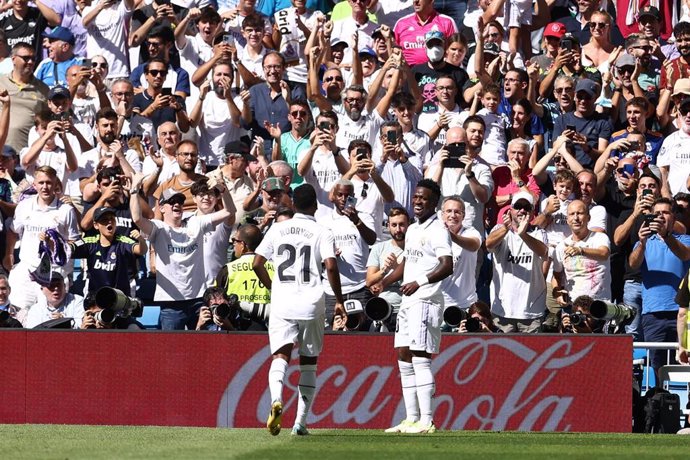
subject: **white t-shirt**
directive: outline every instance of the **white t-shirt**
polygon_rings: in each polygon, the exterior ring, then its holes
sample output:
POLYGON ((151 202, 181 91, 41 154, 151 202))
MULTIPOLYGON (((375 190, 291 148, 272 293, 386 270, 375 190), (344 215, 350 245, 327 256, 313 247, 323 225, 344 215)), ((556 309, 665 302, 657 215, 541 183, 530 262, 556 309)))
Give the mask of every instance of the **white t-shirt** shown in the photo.
POLYGON ((690 165, 690 135, 684 133, 682 129, 674 132, 665 139, 662 145, 657 158, 657 166, 661 167, 665 166, 669 166, 668 182, 672 196, 680 192, 688 193, 686 182, 690 165))
MULTIPOLYGON (((204 246, 204 267, 207 283, 212 285, 222 267, 228 263, 228 256, 227 252, 230 245, 230 237, 233 227, 223 222, 210 230, 203 234, 204 246)), ((195 214, 190 219, 198 219, 201 215, 195 214)))
MULTIPOLYGON (((90 177, 96 173, 96 169, 101 158, 101 147, 99 146, 91 150, 84 152, 78 159, 79 168, 78 172, 80 177, 90 177)), ((127 161, 133 169, 137 173, 142 171, 142 163, 137 152, 132 149, 128 149, 124 155, 127 161)))
POLYGON ((255 253, 273 262, 275 269, 271 292, 271 316, 285 319, 302 320, 310 320, 325 312, 324 291, 324 284, 322 280, 322 261, 335 258, 333 234, 329 230, 318 224, 312 216, 296 213, 292 219, 272 224, 255 253))
MULTIPOLYGON (((333 204, 329 199, 329 192, 333 186, 341 177, 340 173, 335 162, 335 158, 330 150, 326 152, 319 147, 314 153, 312 159, 311 166, 306 172, 304 176, 304 181, 314 187, 317 196, 318 206, 315 217, 319 221, 323 218, 328 218, 333 208, 333 204)), ((308 150, 303 150, 298 157, 298 165, 302 160, 308 153, 308 150)), ((341 150, 339 154, 343 155, 341 150)))
POLYGON ((174 228, 158 220, 152 220, 152 231, 148 238, 156 254, 156 288, 154 300, 162 301, 187 300, 201 298, 204 291, 208 286, 206 276, 199 276, 199 269, 204 266, 204 234, 213 230, 213 226, 209 215, 187 220, 185 227, 174 228))
POLYGON ((484 142, 482 146, 481 156, 489 165, 502 165, 507 162, 506 149, 506 132, 510 125, 510 119, 504 114, 491 112, 487 109, 483 108, 476 113, 483 119, 486 126, 486 134, 484 142))
MULTIPOLYGON (((544 229, 546 233, 549 246, 554 247, 566 238, 572 234, 571 230, 567 223, 567 208, 570 202, 569 199, 565 201, 561 201, 559 209, 555 211, 552 215, 551 223, 544 229)), ((541 201, 541 209, 544 210, 548 202, 548 198, 541 201)))
POLYGON ((10 226, 11 230, 18 234, 21 242, 19 256, 21 261, 31 267, 38 267, 40 261, 39 254, 39 234, 51 228, 55 228, 67 241, 76 241, 80 235, 76 213, 72 206, 60 202, 57 198, 47 207, 41 207, 38 203, 38 196, 32 196, 19 202, 16 208, 14 217, 10 226))
POLYGON ((361 180, 359 177, 355 176, 351 180, 354 185, 354 193, 357 200, 356 209, 360 215, 366 214, 371 219, 372 225, 368 227, 375 231, 377 236, 377 240, 381 240, 383 233, 382 223, 384 219, 385 202, 378 188, 371 177, 366 181, 361 180))
POLYGON ((610 247, 609 239, 606 234, 599 232, 590 232, 584 241, 573 242, 572 234, 556 246, 553 267, 554 272, 564 272, 566 280, 566 287, 572 301, 581 295, 588 295, 595 299, 611 300, 611 280, 609 259, 601 261, 586 256, 580 255, 565 257, 565 246, 573 246, 585 248, 593 248, 610 247))
MULTIPOLYGON (((444 298, 444 306, 450 306, 454 305, 462 308, 469 308, 470 305, 477 300, 476 287, 476 279, 475 275, 477 262, 477 251, 472 252, 462 248, 462 247, 451 240, 452 244, 453 268, 453 274, 441 281, 444 298)), ((473 228, 464 228, 463 226, 458 234, 464 237, 476 238, 481 241, 481 236, 479 232, 473 228)))
MULTIPOLYGON (((336 251, 340 251, 337 260, 343 294, 348 294, 363 288, 366 280, 366 263, 369 256, 369 247, 361 235, 357 227, 348 217, 341 215, 334 209, 331 213, 330 218, 324 218, 319 222, 333 233, 336 251)), ((373 229, 373 222, 368 214, 360 213, 359 217, 367 228, 373 229)), ((324 285, 325 292, 333 296, 331 285, 324 285)))
MULTIPOLYGON (((87 56, 102 55, 109 64, 108 78, 128 77, 130 73, 128 65, 128 49, 126 39, 127 31, 125 27, 133 12, 127 9, 125 2, 117 2, 101 11, 91 23, 86 27, 87 33, 87 56)), ((84 8, 81 14, 84 18, 104 0, 100 0, 84 8)))
POLYGON ((360 118, 356 121, 352 120, 348 115, 344 115, 338 114, 338 131, 336 137, 336 146, 347 151, 349 145, 352 140, 366 140, 371 146, 375 145, 376 139, 378 136, 381 125, 384 121, 375 109, 369 114, 362 114, 360 118))
MULTIPOLYGON (((434 214, 423 223, 415 222, 408 227, 405 242, 405 265, 403 279, 403 284, 409 283, 427 275, 436 268, 439 263, 439 258, 446 256, 452 257, 452 251, 450 235, 441 220, 434 214)), ((434 283, 429 283, 421 287, 412 295, 403 297, 401 308, 405 308, 418 300, 429 300, 442 305, 443 301, 441 281, 434 283)))
MULTIPOLYGON (((303 83, 307 83, 307 70, 304 52, 304 47, 308 39, 296 24, 296 8, 291 6, 282 10, 277 11, 274 17, 276 26, 280 29, 282 39, 280 44, 276 44, 285 58, 288 65, 286 69, 286 80, 294 82, 303 83)), ((318 18, 323 16, 322 11, 312 11, 306 10, 304 14, 300 14, 301 22, 310 30, 314 30, 316 26, 318 18)))
MULTIPOLYGON (((545 278, 542 273, 542 264, 544 260, 533 252, 516 232, 509 230, 502 241, 492 252, 494 256, 494 264, 491 291, 491 310, 493 314, 502 317, 514 319, 535 319, 541 317, 545 312, 546 286, 545 278)), ((528 233, 537 240, 547 243, 545 231, 538 229, 534 229, 528 233)), ((492 231, 500 227, 498 224, 492 231)))
MULTIPOLYGON (((439 110, 434 112, 426 112, 419 115, 417 126, 419 130, 429 133, 440 118, 441 114, 448 112, 451 117, 447 128, 461 127, 466 117, 462 117, 460 107, 456 104, 452 111, 448 111, 439 105, 439 110)), ((434 142, 434 148, 437 149, 444 145, 445 145, 446 130, 442 128, 434 142)))
MULTIPOLYGON (((441 186, 442 197, 446 197, 456 195, 460 196, 465 204, 465 217, 463 221, 463 227, 467 228, 472 227, 484 234, 484 212, 485 204, 476 199, 472 191, 469 181, 462 170, 457 168, 444 168, 441 178, 440 188, 441 186)), ((492 195, 494 187, 494 183, 490 167, 480 158, 474 160, 474 165, 472 171, 479 183, 487 188, 488 196, 492 195)), ((429 174, 435 174, 438 163, 433 163, 429 168, 429 174)))
POLYGON ((52 319, 52 313, 61 313, 64 318, 73 318, 72 329, 79 329, 81 325, 84 312, 83 297, 69 293, 67 293, 61 305, 57 308, 53 308, 48 306, 46 297, 42 294, 38 296, 38 302, 29 309, 24 324, 24 328, 33 328, 42 323, 52 319))
POLYGON ((397 22, 401 18, 408 15, 413 9, 413 0, 378 0, 377 7, 375 13, 379 24, 387 24, 392 28, 397 22))
MULTIPOLYGON (((393 240, 389 240, 377 243, 372 246, 367 262, 367 267, 373 267, 380 269, 390 254, 394 254, 398 258, 398 262, 402 262, 404 254, 404 249, 398 247, 393 244, 393 240)), ((389 302, 393 308, 394 312, 397 312, 402 301, 402 295, 400 291, 401 284, 400 280, 388 286, 385 291, 381 292, 378 296, 389 302)), ((385 274, 390 274, 390 271, 385 274)))
MULTIPOLYGON (((34 182, 34 174, 36 169, 42 166, 50 166, 56 170, 58 179, 60 180, 62 184, 66 184, 66 180, 69 172, 67 168, 67 155, 64 149, 56 146, 56 149, 52 151, 42 150, 39 155, 33 163, 25 168, 27 182, 32 183, 34 182)), ((20 153, 20 158, 23 162, 30 148, 25 148, 20 153)))
MULTIPOLYGON (((215 92, 211 91, 203 101, 202 110, 202 118, 197 129, 199 136, 198 146, 199 148, 199 157, 207 163, 205 164, 214 166, 223 165, 224 148, 227 143, 238 140, 246 131, 232 123, 229 109, 227 101, 223 98, 219 98, 215 92)), ((241 97, 238 95, 233 98, 233 100, 240 112, 244 105, 241 97)))
MULTIPOLYGON (((190 78, 200 65, 210 60, 213 54, 213 48, 202 39, 199 33, 195 35, 186 37, 187 41, 184 48, 178 48, 180 57, 180 67, 189 73, 190 78)), ((186 101, 186 106, 191 108, 195 105, 199 97, 199 87, 191 83, 190 88, 190 94, 186 101)), ((171 86, 174 88, 176 83, 171 86)), ((177 41, 175 45, 177 48, 177 41)))

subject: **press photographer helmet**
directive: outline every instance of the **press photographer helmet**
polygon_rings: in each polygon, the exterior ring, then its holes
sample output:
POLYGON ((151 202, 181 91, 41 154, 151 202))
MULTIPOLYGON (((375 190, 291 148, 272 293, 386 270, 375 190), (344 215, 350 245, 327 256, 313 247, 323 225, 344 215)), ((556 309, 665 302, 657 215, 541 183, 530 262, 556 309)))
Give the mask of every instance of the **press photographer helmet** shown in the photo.
POLYGON ((132 316, 135 311, 137 312, 142 310, 142 304, 140 300, 128 296, 121 291, 111 287, 101 287, 96 293, 96 304, 100 307, 107 310, 112 310, 116 316, 127 317, 132 316))

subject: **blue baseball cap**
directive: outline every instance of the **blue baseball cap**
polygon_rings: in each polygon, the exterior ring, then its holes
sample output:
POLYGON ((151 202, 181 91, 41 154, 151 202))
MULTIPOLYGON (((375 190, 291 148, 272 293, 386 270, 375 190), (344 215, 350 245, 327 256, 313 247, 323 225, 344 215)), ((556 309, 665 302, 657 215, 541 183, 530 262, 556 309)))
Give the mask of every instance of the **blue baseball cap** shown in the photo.
POLYGON ((71 98, 71 95, 69 91, 66 87, 62 86, 55 86, 49 91, 48 96, 48 100, 51 100, 58 97, 71 98))
POLYGON ((44 34, 45 37, 51 40, 60 40, 68 43, 74 46, 75 42, 75 38, 71 31, 67 28, 60 26, 54 28, 48 33, 44 34))
POLYGON ((369 55, 375 58, 377 57, 377 53, 370 47, 369 46, 365 46, 359 50, 359 55, 369 55))
POLYGON ((445 37, 441 31, 437 30, 431 30, 425 34, 425 44, 428 46, 429 41, 437 40, 442 41, 440 42, 445 43, 445 37))
POLYGON ((598 85, 593 81, 589 79, 582 79, 577 82, 576 87, 576 93, 582 91, 588 94, 589 96, 594 97, 598 95, 599 93, 598 85))

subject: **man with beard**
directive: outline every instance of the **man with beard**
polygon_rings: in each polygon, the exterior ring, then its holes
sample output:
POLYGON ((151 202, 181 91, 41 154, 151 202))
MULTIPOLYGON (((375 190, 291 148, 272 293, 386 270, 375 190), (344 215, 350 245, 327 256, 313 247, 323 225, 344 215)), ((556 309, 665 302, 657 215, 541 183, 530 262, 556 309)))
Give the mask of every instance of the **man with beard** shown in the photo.
POLYGON ((96 169, 100 161, 105 158, 109 166, 120 166, 125 174, 131 177, 136 172, 140 172, 142 168, 141 162, 136 151, 129 148, 120 140, 116 140, 117 118, 116 112, 109 108, 100 109, 96 116, 96 125, 98 142, 96 147, 79 155, 79 176, 82 180, 80 186, 83 190, 87 183, 93 182, 97 173, 96 169))
MULTIPOLYGON (((426 33, 424 38, 427 61, 413 66, 411 70, 420 89, 420 93, 427 94, 435 90, 436 81, 440 75, 450 76, 455 81, 457 86, 464 95, 461 99, 463 102, 469 104, 472 100, 474 92, 465 87, 469 80, 469 78, 466 71, 445 61, 445 44, 446 40, 443 34, 436 29, 426 33)), ((430 99, 425 97, 423 103, 423 112, 436 111, 436 98, 430 99)))
POLYGON ((289 126, 288 114, 292 100, 302 99, 306 97, 304 90, 300 86, 290 89, 282 79, 285 66, 284 56, 276 52, 270 52, 263 57, 263 66, 266 82, 250 87, 250 95, 249 110, 242 111, 242 128, 251 129, 254 136, 261 136, 264 140, 264 148, 267 158, 271 156, 273 139, 268 129, 276 123, 282 132, 288 132, 289 126))
MULTIPOLYGON (((425 63, 428 59, 426 49, 417 45, 425 42, 425 37, 427 33, 433 30, 440 31, 444 37, 449 37, 458 32, 457 27, 453 19, 448 16, 440 14, 434 9, 434 0, 416 0, 412 3, 414 12, 398 20, 393 28, 396 43, 402 48, 404 57, 407 63, 411 66, 425 63)), ((441 50, 441 58, 442 60, 444 50, 441 50)))
POLYGON ((405 247, 405 238, 410 219, 406 210, 401 207, 392 207, 388 213, 388 229, 391 239, 373 244, 367 262, 366 285, 372 294, 386 300, 391 307, 391 315, 385 323, 389 330, 395 330, 396 319, 402 300, 402 295, 400 291, 401 281, 390 284, 384 291, 381 281, 396 268, 402 260, 405 247))
POLYGON ((95 292, 102 287, 113 287, 128 295, 134 295, 132 279, 134 275, 130 268, 134 265, 135 257, 146 254, 147 246, 143 237, 138 230, 134 230, 126 235, 118 232, 116 209, 110 207, 100 206, 90 213, 93 217, 93 225, 97 231, 97 235, 82 237, 70 245, 72 250, 71 257, 75 259, 86 259, 89 276, 84 292, 95 292))
POLYGON ((592 168, 597 159, 607 146, 612 132, 612 126, 607 116, 595 112, 595 99, 599 94, 599 85, 588 79, 582 79, 577 82, 575 90, 575 110, 564 114, 556 120, 552 136, 555 139, 563 133, 572 140, 575 146, 575 157, 583 167, 592 168))
MULTIPOLYGON (((274 139, 272 161, 283 160, 290 165, 294 172, 297 172, 298 159, 302 156, 302 152, 308 150, 311 146, 310 139, 306 135, 310 120, 310 116, 309 103, 305 100, 295 100, 290 105, 290 111, 287 117, 291 127, 289 132, 281 134, 277 127, 271 128, 270 132, 274 139)), ((291 182, 290 186, 293 190, 304 182, 304 178, 298 173, 294 173, 291 182)))
POLYGON ((673 92, 673 86, 676 80, 686 78, 690 78, 690 23, 686 22, 678 22, 672 31, 675 38, 675 42, 680 56, 670 61, 670 63, 662 67, 661 72, 660 88, 664 91, 673 92))
MULTIPOLYGON (((162 216, 162 220, 143 218, 139 200, 130 200, 130 208, 134 222, 148 239, 156 254, 155 264, 156 270, 156 291, 153 300, 161 305, 160 324, 163 330, 172 330, 195 329, 197 321, 197 311, 203 303, 202 296, 209 283, 205 276, 199 276, 198 271, 204 264, 204 254, 206 250, 205 235, 219 224, 231 217, 233 208, 232 200, 223 183, 217 185, 222 197, 223 209, 194 219, 183 220, 183 206, 186 199, 185 195, 171 188, 161 191, 158 211, 162 216)), ((132 181, 130 194, 138 194, 141 189, 143 176, 137 173, 132 181)), ((192 149, 197 147, 191 142, 183 141, 180 146, 180 151, 185 153, 184 159, 191 157, 192 149)))
POLYGON ((150 119, 153 123, 154 129, 157 129, 165 121, 176 122, 183 133, 189 131, 189 120, 184 107, 184 97, 177 94, 171 94, 171 87, 166 87, 168 94, 164 93, 163 88, 168 72, 168 66, 165 61, 155 58, 144 64, 144 72, 146 79, 147 85, 143 92, 136 95, 133 102, 133 111, 143 117, 150 119))
MULTIPOLYGON (((639 70, 638 81, 643 92, 649 92, 658 93, 660 78, 661 65, 659 61, 652 59, 653 48, 648 39, 644 36, 640 34, 634 34, 626 38, 625 47, 628 55, 632 56, 640 68, 639 70)), ((622 57, 621 55, 616 62, 618 68, 618 62, 622 57)))
POLYGON ((437 162, 428 168, 426 177, 432 179, 440 185, 442 198, 457 195, 463 200, 463 227, 484 231, 484 207, 493 194, 494 183, 489 165, 479 156, 483 142, 484 128, 484 121, 479 116, 471 116, 464 122, 464 129, 459 127, 449 129, 446 137, 447 145, 461 143, 466 145, 465 155, 460 157, 460 161, 464 164, 464 168, 449 168, 445 166, 445 162, 450 154, 446 146, 439 152, 437 162))
POLYGON ((390 104, 401 77, 400 68, 394 70, 394 75, 385 94, 370 113, 364 113, 369 95, 362 85, 352 85, 347 89, 343 100, 344 114, 339 116, 339 128, 336 138, 336 144, 339 148, 346 149, 353 140, 363 140, 368 142, 370 146, 374 145, 381 125, 387 117, 390 104))
MULTIPOLYGON (((240 95, 234 96, 232 89, 233 77, 234 73, 231 62, 220 60, 213 67, 212 85, 207 79, 201 85, 199 97, 190 114, 190 124, 199 134, 199 150, 201 159, 206 163, 207 171, 211 171, 223 165, 224 147, 227 143, 238 140, 242 134, 240 123, 241 112, 245 106, 245 101, 240 95)), ((244 92, 245 97, 248 97, 248 93, 244 92)))
POLYGON ((440 198, 440 189, 436 183, 426 178, 417 184, 413 206, 416 222, 409 227, 405 239, 405 257, 393 273, 385 277, 382 282, 382 290, 402 278, 401 292, 403 297, 398 317, 394 343, 397 352, 406 417, 400 424, 387 430, 392 433, 434 433, 436 429, 433 420, 433 397, 435 390, 435 382, 431 367, 431 356, 439 352, 444 301, 441 282, 452 274, 453 266, 450 234, 435 212, 440 198))
MULTIPOLYGON (((183 204, 183 210, 187 218, 196 208, 196 204, 191 193, 191 187, 196 181, 206 177, 194 171, 198 161, 198 146, 193 141, 185 140, 178 145, 176 155, 180 172, 161 184, 153 194, 154 199, 159 202, 165 190, 173 190, 184 197, 183 204)), ((155 209, 156 220, 161 218, 161 211, 160 202, 155 209)))

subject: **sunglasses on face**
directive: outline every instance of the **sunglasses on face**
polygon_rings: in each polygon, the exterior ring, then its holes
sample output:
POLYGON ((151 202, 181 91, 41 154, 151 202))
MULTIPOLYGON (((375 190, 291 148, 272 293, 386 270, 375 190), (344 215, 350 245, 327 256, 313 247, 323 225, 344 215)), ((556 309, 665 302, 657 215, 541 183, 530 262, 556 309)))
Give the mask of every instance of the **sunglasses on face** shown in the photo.
POLYGON ((592 29, 600 28, 603 29, 609 26, 609 24, 604 22, 589 22, 589 28, 592 29))
POLYGON ((307 116, 307 112, 303 110, 298 110, 300 111, 293 111, 290 113, 293 118, 304 118, 307 116))
POLYGON ((20 58, 25 62, 35 62, 36 57, 32 55, 28 56, 20 55, 16 55, 16 57, 20 58))
POLYGON ((344 79, 340 76, 331 76, 324 78, 325 83, 326 82, 330 82, 333 81, 342 82, 343 80, 344 79))
POLYGON ((528 202, 524 201, 519 201, 513 205, 512 208, 517 211, 519 211, 523 210, 528 212, 532 212, 532 207, 528 202))
POLYGON ((95 68, 107 68, 108 66, 108 64, 104 62, 100 63, 96 62, 92 62, 92 67, 95 68))
POLYGON ((161 76, 165 76, 167 75, 167 71, 165 70, 159 70, 155 69, 153 70, 149 70, 148 72, 151 76, 156 77, 160 75, 161 76))
POLYGON ((629 73, 627 74, 632 74, 634 71, 634 66, 624 66, 618 68, 620 73, 622 74, 629 73))
POLYGON ((361 198, 366 198, 368 193, 369 184, 365 182, 364 181, 361 194, 361 198))
POLYGON ((554 89, 555 94, 570 93, 574 91, 574 88, 570 87, 566 87, 568 88, 558 88, 554 89))

